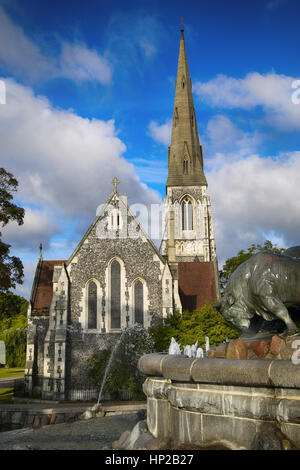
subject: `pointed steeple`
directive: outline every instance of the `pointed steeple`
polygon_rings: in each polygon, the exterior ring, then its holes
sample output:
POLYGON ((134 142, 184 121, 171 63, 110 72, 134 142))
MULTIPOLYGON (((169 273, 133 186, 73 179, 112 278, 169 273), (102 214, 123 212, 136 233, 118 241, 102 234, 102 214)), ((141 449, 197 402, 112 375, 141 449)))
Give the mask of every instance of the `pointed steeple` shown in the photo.
POLYGON ((175 98, 172 130, 171 145, 168 150, 168 175, 167 186, 191 186, 208 185, 203 171, 203 163, 202 148, 200 145, 192 93, 192 82, 189 74, 186 50, 185 46, 183 25, 181 27, 181 34, 179 54, 177 75, 175 87, 175 98))

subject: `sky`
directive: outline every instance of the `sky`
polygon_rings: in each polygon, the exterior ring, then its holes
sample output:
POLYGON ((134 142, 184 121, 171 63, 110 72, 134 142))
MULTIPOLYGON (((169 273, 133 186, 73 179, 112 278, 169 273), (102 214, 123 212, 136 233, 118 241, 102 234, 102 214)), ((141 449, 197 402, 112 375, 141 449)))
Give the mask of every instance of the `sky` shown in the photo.
POLYGON ((21 257, 25 270, 24 284, 14 290, 28 299, 41 243, 44 259, 68 259, 94 218, 98 207, 106 201, 113 188, 111 182, 116 175, 120 181, 118 192, 128 195, 128 204, 158 205, 163 203, 167 173, 167 152, 170 141, 180 36, 180 18, 183 17, 185 39, 200 141, 203 147, 205 172, 211 201, 219 266, 241 249, 269 240, 281 247, 300 245, 300 4, 299 0, 185 0, 125 0, 59 0, 0 0, 0 164, 20 181, 15 201, 25 209, 24 225, 10 223, 2 231, 4 241, 11 244, 11 255, 21 257))

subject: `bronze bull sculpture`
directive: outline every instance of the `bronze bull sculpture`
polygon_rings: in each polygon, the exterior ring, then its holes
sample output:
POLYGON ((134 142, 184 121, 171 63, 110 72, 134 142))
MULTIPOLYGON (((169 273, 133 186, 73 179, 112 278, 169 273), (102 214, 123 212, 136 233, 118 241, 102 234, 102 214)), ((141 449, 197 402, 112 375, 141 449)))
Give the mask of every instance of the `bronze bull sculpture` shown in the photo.
POLYGON ((256 314, 260 316, 265 320, 270 321, 277 319, 281 320, 285 325, 285 329, 281 335, 290 336, 298 333, 298 329, 291 317, 288 308, 300 308, 300 259, 296 259, 289 256, 279 255, 267 252, 262 252, 252 256, 252 257, 243 263, 234 271, 229 280, 225 292, 224 296, 218 304, 214 305, 222 314, 226 320, 230 322, 238 329, 245 333, 249 331, 250 323, 252 319, 256 314))

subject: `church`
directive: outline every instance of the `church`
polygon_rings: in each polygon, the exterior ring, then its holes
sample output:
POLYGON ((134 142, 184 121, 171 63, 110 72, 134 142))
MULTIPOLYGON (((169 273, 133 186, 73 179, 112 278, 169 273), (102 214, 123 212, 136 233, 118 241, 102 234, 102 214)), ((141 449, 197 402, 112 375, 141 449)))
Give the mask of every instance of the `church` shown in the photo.
POLYGON ((25 386, 28 394, 42 393, 42 399, 75 400, 88 383, 87 362, 91 356, 111 343, 116 334, 126 327, 138 323, 147 328, 177 310, 181 312, 186 309, 191 311, 219 298, 218 270, 210 200, 207 191, 207 183, 203 168, 203 154, 199 139, 184 37, 183 27, 181 32, 172 129, 171 144, 168 150, 168 176, 164 203, 163 236, 160 252, 151 240, 129 208, 127 197, 118 192, 118 179, 114 177, 112 192, 74 251, 66 260, 44 260, 40 249, 28 310, 28 325, 25 376, 25 386))

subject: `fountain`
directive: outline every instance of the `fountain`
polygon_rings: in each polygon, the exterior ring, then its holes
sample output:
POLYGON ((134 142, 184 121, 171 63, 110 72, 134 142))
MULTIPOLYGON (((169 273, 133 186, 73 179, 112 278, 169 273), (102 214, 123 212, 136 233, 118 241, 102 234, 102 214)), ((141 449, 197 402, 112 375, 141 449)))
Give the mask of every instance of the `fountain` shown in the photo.
MULTIPOLYGON (((204 353, 202 348, 198 347, 198 341, 197 341, 192 345, 185 345, 183 349, 183 355, 184 355, 191 358, 191 357, 202 358, 204 357, 204 353)), ((180 344, 176 342, 176 340, 172 337, 168 352, 169 355, 181 355, 182 353, 180 344)), ((208 351, 209 347, 209 338, 205 337, 206 343, 206 351, 208 351)))
MULTIPOLYGON (((139 337, 142 331, 143 333, 143 338, 145 338, 145 330, 142 326, 138 324, 134 324, 127 327, 123 329, 119 337, 115 343, 113 347, 107 364, 104 373, 103 377, 99 391, 97 402, 92 408, 92 410, 97 411, 101 411, 101 400, 107 378, 117 351, 125 336, 128 335, 131 340, 127 346, 127 351, 130 350, 130 355, 134 349, 135 352, 135 344, 132 344, 132 340, 134 343, 134 338, 136 338, 136 333, 139 337), (133 333, 133 338, 129 336, 133 333)), ((152 345, 150 350, 153 350, 152 345)), ((149 348, 149 343, 147 347, 149 348)))

